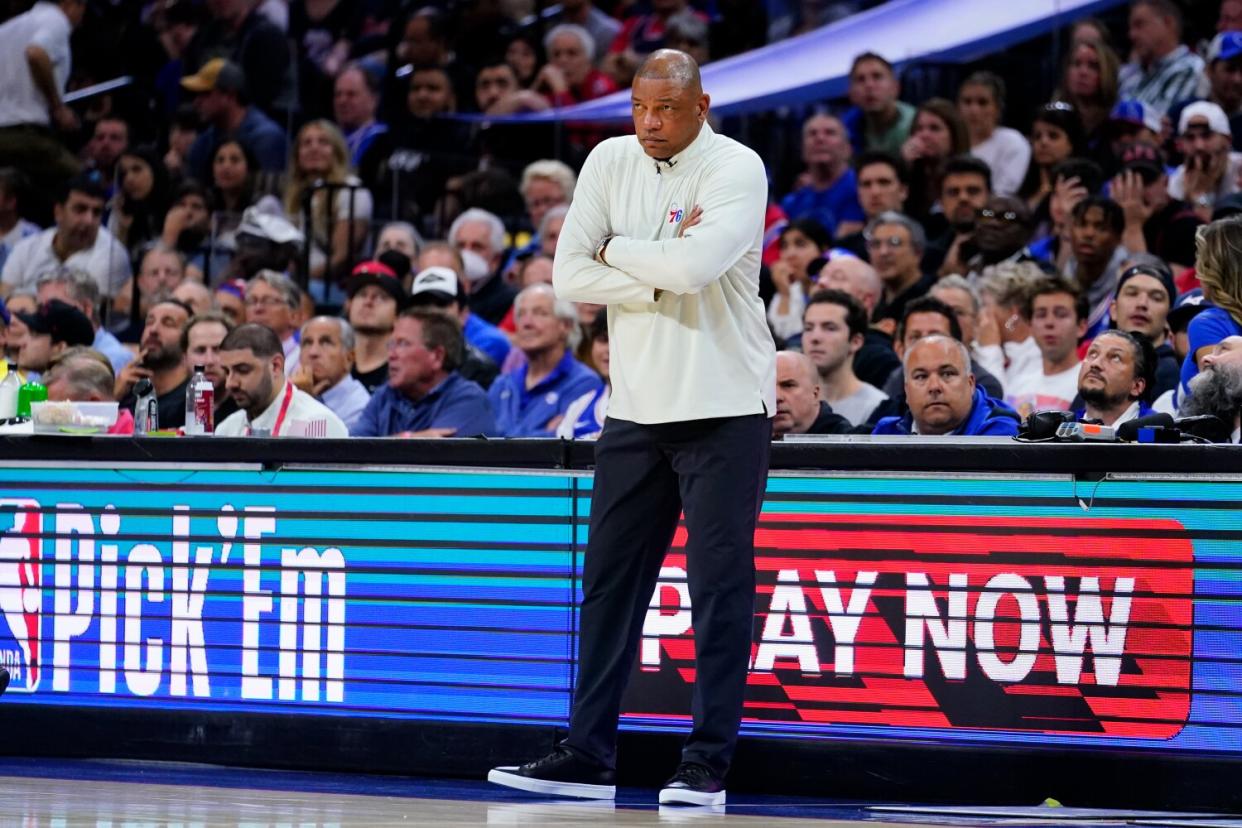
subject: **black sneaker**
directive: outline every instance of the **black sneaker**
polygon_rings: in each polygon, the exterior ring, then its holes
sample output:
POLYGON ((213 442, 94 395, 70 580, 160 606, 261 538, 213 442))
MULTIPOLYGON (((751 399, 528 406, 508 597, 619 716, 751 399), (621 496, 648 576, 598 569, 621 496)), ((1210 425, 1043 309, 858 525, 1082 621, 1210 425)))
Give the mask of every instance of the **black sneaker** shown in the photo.
POLYGON ((10 681, 10 673, 5 668, 0 668, 0 694, 3 694, 10 681))
POLYGON ((683 762, 672 777, 661 790, 659 797, 659 805, 718 806, 724 806, 726 799, 726 794, 723 780, 707 767, 697 763, 683 762))
POLYGON ((497 784, 539 794, 590 799, 615 799, 615 771, 588 762, 580 758, 568 748, 558 747, 547 756, 520 766, 509 766, 493 768, 488 775, 488 781, 497 784))

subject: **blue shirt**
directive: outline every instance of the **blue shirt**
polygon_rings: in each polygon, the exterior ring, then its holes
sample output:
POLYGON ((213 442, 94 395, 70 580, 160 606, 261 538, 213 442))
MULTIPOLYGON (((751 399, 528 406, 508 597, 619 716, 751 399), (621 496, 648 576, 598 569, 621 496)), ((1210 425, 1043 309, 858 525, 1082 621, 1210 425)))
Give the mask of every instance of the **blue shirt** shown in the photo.
POLYGON ((1194 356, 1200 348, 1212 346, 1233 335, 1242 335, 1242 328, 1226 310, 1212 305, 1191 319, 1187 328, 1189 343, 1189 349, 1181 369, 1181 397, 1188 397, 1190 393, 1188 382, 1200 372, 1194 356))
MULTIPOLYGON (((1018 414, 1006 404, 987 395, 981 387, 976 387, 971 411, 961 425, 948 436, 1015 436, 1018 432, 1019 421, 1018 414)), ((912 413, 908 412, 902 416, 891 416, 880 419, 872 433, 874 435, 913 435, 912 413)))
POLYGON ((209 127, 197 136, 190 148, 188 162, 191 173, 201 181, 211 181, 211 166, 212 156, 219 145, 228 139, 236 139, 253 152, 261 169, 270 172, 284 172, 288 143, 284 130, 255 106, 249 106, 236 132, 229 134, 224 134, 214 126, 209 127))
POLYGON ((470 437, 496 434, 491 405, 483 389, 454 372, 418 401, 414 401, 387 384, 376 390, 351 431, 351 436, 366 437, 384 437, 408 431, 419 431, 431 428, 456 428, 455 437, 470 437))
POLYGON ((356 170, 360 167, 363 157, 377 137, 388 132, 388 126, 374 121, 351 132, 345 136, 347 147, 350 153, 352 165, 356 170))
POLYGON ((826 190, 817 190, 809 186, 794 191, 781 200, 781 207, 791 221, 808 217, 818 222, 834 237, 838 223, 854 221, 863 222, 865 217, 857 197, 857 179, 853 169, 848 169, 826 190))
POLYGON ((122 345, 115 335, 101 327, 96 332, 94 341, 91 347, 108 358, 115 374, 117 374, 135 358, 133 353, 122 345))
POLYGON ((562 415, 576 399, 599 388, 602 383, 597 374, 578 361, 567 350, 551 373, 531 389, 526 388, 528 364, 511 373, 499 376, 491 387, 489 394, 496 417, 497 430, 503 437, 554 437, 556 432, 548 427, 550 421, 562 415))
POLYGON ((463 334, 467 342, 485 353, 499 366, 503 364, 511 349, 511 344, 508 338, 497 326, 493 325, 472 312, 463 327, 463 334))

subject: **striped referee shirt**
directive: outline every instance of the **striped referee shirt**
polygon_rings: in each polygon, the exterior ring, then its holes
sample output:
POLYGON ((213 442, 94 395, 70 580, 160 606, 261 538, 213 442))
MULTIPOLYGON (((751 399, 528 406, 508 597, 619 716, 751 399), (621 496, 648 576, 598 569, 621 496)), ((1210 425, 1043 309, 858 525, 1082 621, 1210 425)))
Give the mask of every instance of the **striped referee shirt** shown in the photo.
POLYGON ((1183 100, 1204 96, 1207 90, 1204 60, 1182 44, 1167 55, 1154 62, 1146 71, 1139 62, 1126 63, 1119 71, 1119 99, 1139 99, 1157 110, 1161 115, 1165 115, 1174 104, 1183 100))

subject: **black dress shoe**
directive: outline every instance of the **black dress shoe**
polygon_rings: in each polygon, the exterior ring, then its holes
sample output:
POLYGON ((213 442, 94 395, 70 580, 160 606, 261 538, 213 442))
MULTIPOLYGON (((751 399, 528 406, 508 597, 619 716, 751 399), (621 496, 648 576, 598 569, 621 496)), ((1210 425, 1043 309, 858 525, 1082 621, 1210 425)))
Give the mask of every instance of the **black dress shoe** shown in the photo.
POLYGON ((507 766, 494 768, 489 772, 488 781, 498 784, 534 793, 557 796, 592 799, 615 799, 615 771, 595 764, 580 758, 570 749, 558 746, 553 752, 544 757, 520 766, 507 766))
POLYGON ((0 668, 0 694, 3 694, 10 682, 10 674, 7 669, 0 668))
POLYGON ((710 806, 724 806, 726 799, 726 794, 723 780, 707 767, 697 763, 683 762, 672 777, 661 790, 658 801, 662 805, 710 806))

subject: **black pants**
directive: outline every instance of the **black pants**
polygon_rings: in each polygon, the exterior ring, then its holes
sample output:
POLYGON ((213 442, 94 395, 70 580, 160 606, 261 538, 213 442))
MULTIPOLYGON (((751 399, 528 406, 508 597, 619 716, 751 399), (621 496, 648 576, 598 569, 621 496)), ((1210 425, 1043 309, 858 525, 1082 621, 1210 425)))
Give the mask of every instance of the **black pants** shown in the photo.
POLYGON ((755 583, 753 535, 766 484, 772 423, 764 414, 745 416, 653 425, 609 419, 597 444, 589 539, 585 556, 579 646, 579 675, 566 745, 603 766, 614 767, 617 723, 624 688, 634 665, 643 623, 664 559, 683 509, 687 526, 687 569, 696 651, 696 676, 692 707, 694 724, 681 760, 706 765, 722 777, 730 766, 740 722, 752 636, 755 583))

